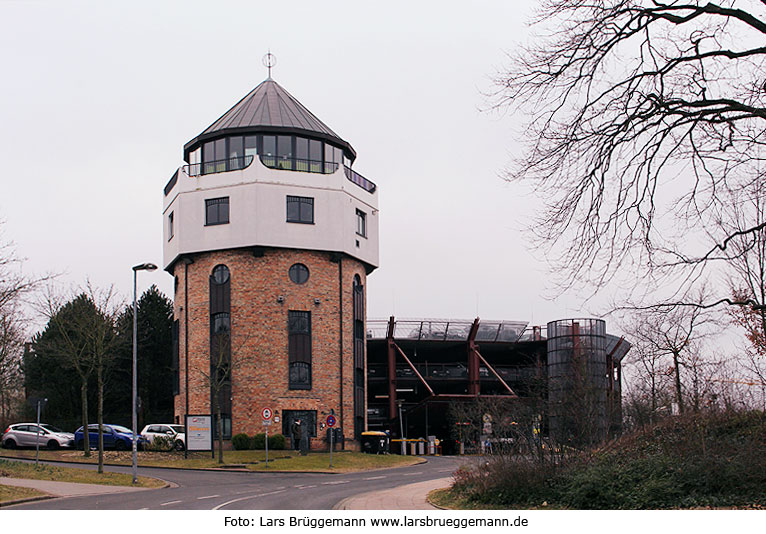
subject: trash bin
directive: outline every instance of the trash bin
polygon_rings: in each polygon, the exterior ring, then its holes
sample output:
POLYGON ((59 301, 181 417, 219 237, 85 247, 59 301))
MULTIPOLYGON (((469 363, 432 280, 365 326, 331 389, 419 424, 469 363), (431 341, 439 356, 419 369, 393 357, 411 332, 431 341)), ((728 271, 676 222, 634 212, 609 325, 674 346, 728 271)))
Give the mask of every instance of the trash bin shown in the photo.
POLYGON ((388 452, 389 444, 389 438, 386 433, 377 431, 369 431, 365 432, 362 432, 361 436, 362 446, 362 451, 371 454, 385 454, 388 452))

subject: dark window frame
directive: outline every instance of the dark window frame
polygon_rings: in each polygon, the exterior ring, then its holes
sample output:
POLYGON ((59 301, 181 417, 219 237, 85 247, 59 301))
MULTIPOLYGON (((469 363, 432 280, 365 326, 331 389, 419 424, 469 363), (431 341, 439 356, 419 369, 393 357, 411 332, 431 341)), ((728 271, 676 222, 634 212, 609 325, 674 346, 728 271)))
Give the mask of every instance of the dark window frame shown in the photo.
POLYGON ((301 285, 305 284, 309 280, 310 276, 310 271, 306 265, 301 263, 295 263, 289 268, 288 272, 288 276, 291 281, 296 284, 301 285), (300 276, 303 272, 302 269, 305 269, 305 280, 300 276))
POLYGON ((290 223, 309 224, 315 224, 314 211, 314 197, 307 197, 291 195, 286 195, 286 222, 290 223), (291 204, 297 204, 298 213, 297 217, 291 217, 291 204))
POLYGON ((208 199, 205 199, 205 226, 211 226, 225 224, 230 224, 230 197, 226 196, 227 197, 220 197, 208 199), (216 205, 214 221, 210 219, 211 211, 209 209, 216 205), (225 213, 223 212, 224 208, 221 206, 225 206, 225 213))
POLYGON ((168 216, 168 235, 169 233, 168 241, 172 240, 174 236, 174 212, 170 212, 168 216))
POLYGON ((311 311, 288 310, 288 386, 290 390, 312 390, 312 338, 311 311), (300 380, 294 380, 297 373, 292 372, 294 368, 301 368, 306 372, 300 380))
POLYGON ((367 238, 367 226, 366 213, 359 209, 356 209, 356 234, 362 237, 367 238), (359 231, 361 226, 361 232, 359 231))

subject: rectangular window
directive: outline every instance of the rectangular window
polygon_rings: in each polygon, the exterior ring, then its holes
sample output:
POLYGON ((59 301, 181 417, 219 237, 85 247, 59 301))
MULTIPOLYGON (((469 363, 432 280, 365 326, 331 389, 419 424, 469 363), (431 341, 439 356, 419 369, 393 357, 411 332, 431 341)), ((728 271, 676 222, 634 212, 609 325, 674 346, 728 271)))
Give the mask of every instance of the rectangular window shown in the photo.
POLYGON ((366 237, 366 214, 360 210, 356 209, 356 233, 362 237, 366 237))
POLYGON ((221 197, 223 198, 207 199, 205 201, 205 225, 207 225, 229 224, 229 197, 221 197))
POLYGON ((309 140, 309 150, 310 168, 310 172, 321 172, 322 164, 322 142, 317 140, 309 140))
POLYGON ((301 223, 310 224, 314 224, 314 199, 310 197, 288 196, 287 197, 287 222, 301 223))
POLYGON ((170 241, 174 236, 174 212, 171 212, 168 216, 168 241, 170 241))
POLYGON ((309 140, 306 138, 296 137, 296 171, 309 172, 308 152, 309 150, 309 140))
POLYGON ((244 137, 244 152, 245 156, 251 156, 255 157, 257 154, 257 137, 254 135, 244 137))
POLYGON ((293 136, 281 136, 277 136, 277 146, 278 168, 290 170, 293 168, 293 136))
POLYGON ((311 389, 311 313, 306 311, 292 311, 288 312, 288 339, 289 389, 311 389))
POLYGON ((243 137, 236 136, 229 138, 229 145, 228 149, 229 153, 229 170, 236 170, 244 167, 243 152, 243 137))

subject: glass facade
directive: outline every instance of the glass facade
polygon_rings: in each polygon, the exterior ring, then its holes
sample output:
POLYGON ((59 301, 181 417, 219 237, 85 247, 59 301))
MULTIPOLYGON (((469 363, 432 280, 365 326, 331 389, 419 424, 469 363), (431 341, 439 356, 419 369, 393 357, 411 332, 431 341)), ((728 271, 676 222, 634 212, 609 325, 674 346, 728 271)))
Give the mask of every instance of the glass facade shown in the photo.
POLYGON ((189 166, 200 165, 199 174, 207 174, 244 169, 250 162, 249 157, 259 156, 265 166, 278 169, 327 174, 335 172, 340 166, 350 163, 342 148, 321 140, 295 135, 286 135, 253 134, 228 136, 205 142, 200 147, 189 153, 189 166))

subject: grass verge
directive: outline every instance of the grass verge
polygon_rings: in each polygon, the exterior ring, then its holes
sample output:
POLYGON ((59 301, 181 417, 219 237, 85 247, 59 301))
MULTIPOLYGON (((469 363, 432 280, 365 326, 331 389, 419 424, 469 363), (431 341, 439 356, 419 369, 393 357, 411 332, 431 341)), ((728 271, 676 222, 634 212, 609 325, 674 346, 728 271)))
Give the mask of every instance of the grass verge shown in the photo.
POLYGON ((0 485, 0 504, 23 499, 46 496, 46 494, 42 492, 29 488, 13 486, 0 485))
MULTIPOLYGON (((100 474, 95 471, 75 468, 41 464, 37 467, 33 464, 0 459, 0 477, 18 478, 40 480, 47 480, 59 482, 67 482, 123 486, 132 486, 132 475, 128 474, 105 472, 100 474)), ((137 486, 147 488, 158 488, 166 485, 163 481, 148 477, 139 477, 137 486)))
MULTIPOLYGON (((183 453, 171 452, 142 451, 138 453, 138 465, 142 467, 162 467, 196 469, 228 467, 235 466, 255 471, 306 471, 329 472, 351 472, 412 465, 421 462, 417 457, 393 455, 373 455, 354 452, 341 452, 333 454, 333 469, 329 469, 329 453, 310 453, 306 456, 300 456, 297 452, 281 450, 269 451, 269 466, 265 466, 265 451, 257 450, 230 451, 224 451, 224 462, 223 466, 208 452, 190 452, 185 460, 183 453)), ((62 450, 58 451, 40 451, 40 459, 93 464, 97 463, 97 454, 93 453, 90 458, 86 458, 81 451, 62 450)), ((131 465, 131 451, 105 451, 105 462, 110 464, 131 465)), ((2 450, 1 455, 7 458, 34 458, 35 450, 2 450)))

